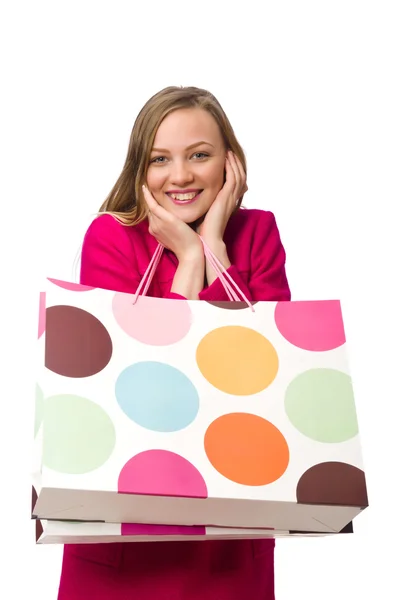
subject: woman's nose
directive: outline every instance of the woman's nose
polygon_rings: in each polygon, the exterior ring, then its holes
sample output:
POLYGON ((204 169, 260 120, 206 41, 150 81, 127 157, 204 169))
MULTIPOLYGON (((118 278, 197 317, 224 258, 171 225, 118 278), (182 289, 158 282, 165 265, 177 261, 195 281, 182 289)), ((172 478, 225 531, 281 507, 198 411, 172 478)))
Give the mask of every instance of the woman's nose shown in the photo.
POLYGON ((194 177, 192 171, 191 167, 187 161, 174 161, 172 165, 172 170, 170 175, 171 183, 184 187, 184 183, 185 184, 192 181, 194 177))

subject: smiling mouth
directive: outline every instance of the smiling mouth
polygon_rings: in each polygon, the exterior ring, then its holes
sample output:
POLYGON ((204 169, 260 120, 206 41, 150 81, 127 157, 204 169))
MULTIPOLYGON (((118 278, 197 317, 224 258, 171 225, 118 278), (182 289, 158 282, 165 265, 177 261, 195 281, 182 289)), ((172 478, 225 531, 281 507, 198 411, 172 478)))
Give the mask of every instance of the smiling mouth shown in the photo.
POLYGON ((175 193, 166 193, 167 195, 175 204, 182 205, 190 204, 196 201, 197 198, 199 197, 203 190, 198 190, 200 191, 194 192, 181 194, 175 193))

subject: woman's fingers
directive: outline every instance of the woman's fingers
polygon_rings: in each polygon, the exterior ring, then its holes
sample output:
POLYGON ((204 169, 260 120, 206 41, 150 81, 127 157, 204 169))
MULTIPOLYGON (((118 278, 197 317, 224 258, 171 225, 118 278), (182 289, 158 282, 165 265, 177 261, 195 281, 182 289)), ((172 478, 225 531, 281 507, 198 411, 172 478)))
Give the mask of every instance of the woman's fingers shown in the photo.
POLYGON ((164 217, 164 213, 167 214, 167 212, 159 205, 145 185, 143 185, 142 188, 145 200, 149 210, 149 217, 154 216, 160 218, 160 219, 164 217))
POLYGON ((238 191, 240 187, 240 176, 238 168, 236 162, 235 158, 232 152, 229 152, 228 157, 229 162, 232 170, 233 171, 234 181, 233 192, 235 195, 238 191))
POLYGON ((143 185, 142 188, 144 196, 147 206, 149 210, 148 218, 149 224, 149 234, 156 236, 162 228, 162 213, 164 210, 156 201, 146 186, 143 185))
POLYGON ((248 189, 246 182, 246 174, 243 167, 242 163, 234 153, 230 152, 232 163, 234 167, 237 185, 236 186, 236 191, 239 196, 245 193, 248 189))
POLYGON ((235 194, 238 187, 238 183, 239 175, 238 170, 236 167, 235 161, 233 159, 233 155, 230 151, 229 153, 226 162, 228 162, 230 167, 230 181, 232 185, 231 190, 232 194, 235 194))

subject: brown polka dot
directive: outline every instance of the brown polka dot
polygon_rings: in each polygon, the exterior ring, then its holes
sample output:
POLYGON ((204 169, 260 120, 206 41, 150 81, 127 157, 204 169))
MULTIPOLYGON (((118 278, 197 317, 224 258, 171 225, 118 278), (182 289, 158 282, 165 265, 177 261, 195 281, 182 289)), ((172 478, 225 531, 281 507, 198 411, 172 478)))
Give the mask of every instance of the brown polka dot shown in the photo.
POLYGON ((109 334, 105 327, 98 319, 88 312, 72 306, 59 305, 46 308, 45 366, 50 370, 60 375, 73 378, 88 377, 93 375, 104 369, 109 362, 112 355, 112 342, 109 334))
POLYGON ((297 486, 297 499, 298 503, 307 504, 318 504, 348 506, 355 506, 363 508, 368 506, 368 502, 366 486, 365 475, 363 471, 351 465, 340 462, 325 462, 313 466, 304 473, 300 479, 297 486))
POLYGON ((35 486, 32 486, 32 490, 31 507, 31 513, 33 517, 34 515, 34 508, 38 498, 37 493, 34 487, 35 486))
MULTIPOLYGON (((218 308, 230 310, 237 310, 248 309, 250 308, 245 301, 207 301, 207 303, 218 308)), ((250 301, 252 305, 258 304, 257 303, 257 301, 250 301)))

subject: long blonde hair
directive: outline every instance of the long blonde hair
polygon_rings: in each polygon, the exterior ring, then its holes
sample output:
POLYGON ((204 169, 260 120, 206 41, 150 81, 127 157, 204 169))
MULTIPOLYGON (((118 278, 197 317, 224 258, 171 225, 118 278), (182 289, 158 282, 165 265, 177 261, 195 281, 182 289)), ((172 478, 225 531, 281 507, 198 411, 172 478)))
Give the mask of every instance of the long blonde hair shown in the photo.
MULTIPOLYGON (((138 114, 131 133, 127 155, 123 169, 115 185, 100 208, 99 213, 109 213, 113 215, 126 225, 135 225, 147 218, 147 210, 142 195, 142 186, 145 182, 150 159, 150 155, 158 128, 166 116, 176 110, 184 108, 200 108, 209 112, 216 120, 223 138, 226 150, 232 150, 237 156, 241 162, 246 173, 247 171, 245 154, 236 137, 232 127, 223 109, 218 101, 209 91, 194 87, 180 87, 170 86, 160 91, 150 98, 138 114)), ((241 200, 236 207, 240 208, 241 200)))

